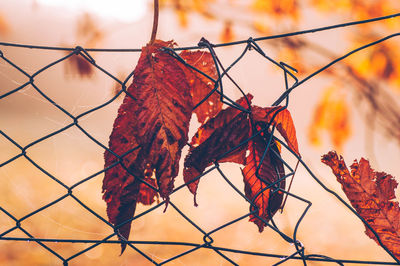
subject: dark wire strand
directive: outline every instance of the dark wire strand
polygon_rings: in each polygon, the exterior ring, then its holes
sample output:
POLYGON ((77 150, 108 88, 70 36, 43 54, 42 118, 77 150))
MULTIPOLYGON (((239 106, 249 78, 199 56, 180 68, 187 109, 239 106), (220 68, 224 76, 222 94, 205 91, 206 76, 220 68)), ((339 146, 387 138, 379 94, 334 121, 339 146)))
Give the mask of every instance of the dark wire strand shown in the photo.
MULTIPOLYGON (((292 32, 262 37, 252 39, 256 42, 267 40, 289 37, 330 30, 345 27, 375 22, 399 17, 400 13, 396 13, 388 15, 377 17, 376 18, 354 21, 326 26, 311 29, 292 32)), ((20 44, 7 42, 0 42, 1 46, 17 47, 21 48, 38 49, 48 50, 69 51, 73 51, 79 49, 80 46, 73 48, 55 46, 35 45, 20 44)), ((105 48, 86 48, 85 51, 98 52, 141 52, 141 49, 137 48, 111 48, 113 49, 105 48)), ((232 46, 240 44, 244 44, 248 42, 248 40, 242 40, 238 41, 216 44, 212 45, 216 48, 221 47, 232 46)), ((204 48, 200 46, 189 46, 185 47, 176 48, 173 50, 190 50, 204 48)))
POLYGON ((213 93, 218 93, 222 102, 246 114, 250 121, 253 134, 238 145, 222 152, 212 166, 189 182, 179 186, 172 191, 171 196, 191 183, 207 178, 209 172, 218 172, 223 180, 244 200, 250 204, 249 211, 208 231, 204 229, 181 210, 173 200, 164 200, 115 226, 94 210, 74 193, 80 186, 118 165, 143 184, 157 192, 158 189, 141 178, 134 175, 123 159, 142 146, 137 146, 119 155, 98 140, 79 123, 80 119, 107 106, 116 100, 119 95, 125 93, 126 97, 133 97, 128 91, 126 84, 133 75, 132 71, 125 80, 121 81, 96 63, 90 52, 140 52, 142 49, 86 49, 79 46, 72 48, 27 45, 0 42, 0 46, 9 46, 21 48, 70 51, 70 53, 40 69, 31 75, 5 56, 0 49, 0 59, 27 78, 28 82, 0 96, 0 100, 7 98, 29 85, 46 101, 63 113, 72 122, 23 146, 18 143, 5 129, 0 129, 0 135, 20 152, 0 163, 0 167, 8 165, 21 158, 40 171, 64 191, 60 196, 25 214, 21 217, 15 216, 13 212, 0 205, 0 213, 12 220, 14 224, 0 233, 0 241, 26 241, 35 242, 57 258, 65 265, 101 244, 126 244, 133 250, 155 265, 163 265, 188 255, 200 249, 210 249, 226 262, 235 265, 239 265, 229 254, 234 253, 281 259, 273 264, 278 265, 294 260, 301 260, 305 266, 308 261, 332 262, 340 265, 344 263, 382 265, 400 265, 400 261, 394 255, 382 242, 379 236, 367 222, 343 199, 319 180, 297 153, 281 140, 274 136, 276 126, 274 122, 279 113, 286 109, 289 103, 289 96, 293 89, 306 82, 337 62, 359 51, 399 35, 400 33, 396 33, 355 49, 340 57, 303 79, 299 81, 295 74, 297 70, 283 62, 277 62, 267 55, 256 42, 265 40, 281 38, 317 32, 398 17, 400 12, 392 15, 295 32, 222 44, 212 44, 203 38, 198 46, 169 49, 165 49, 172 57, 191 68, 214 83, 214 87, 203 100, 198 103, 196 107, 206 100, 213 93), (306 254, 306 247, 296 238, 301 224, 312 204, 309 200, 285 190, 279 185, 296 172, 280 155, 274 146, 277 141, 294 156, 318 184, 325 190, 333 195, 371 230, 380 244, 395 262, 349 260, 336 259, 322 254, 306 254), (50 97, 36 84, 35 77, 44 74, 46 70, 68 59, 74 55, 78 55, 121 86, 119 93, 107 101, 87 111, 75 116, 50 97), (92 174, 69 186, 39 163, 29 154, 32 148, 72 127, 77 128, 97 146, 115 157, 115 162, 107 167, 92 174), (253 120, 250 102, 245 93, 229 74, 232 67, 244 57, 249 50, 254 50, 268 62, 284 70, 285 91, 272 105, 276 106, 286 99, 285 106, 273 107, 266 115, 267 121, 257 131, 253 120), (35 237, 25 227, 24 223, 32 217, 68 198, 72 199, 99 221, 114 231, 100 240, 81 239, 58 239, 35 237), (129 241, 120 234, 119 229, 126 224, 139 219, 169 203, 174 211, 202 235, 202 242, 146 241, 129 241), (251 215, 259 219, 286 241, 295 246, 285 255, 256 252, 216 246, 212 235, 236 223, 245 219, 251 215), (236 150, 254 141, 256 137, 263 140, 264 148, 260 161, 256 167, 256 178, 266 186, 252 198, 248 198, 240 189, 236 187, 222 170, 219 162, 236 150), (280 230, 269 207, 267 211, 270 217, 270 222, 258 215, 258 208, 255 202, 258 196, 267 191, 272 194, 282 193, 306 204, 290 236, 280 230), (214 80, 205 73, 187 64, 175 51, 201 48, 207 48, 211 53, 218 72, 218 79, 214 80), (139 247, 141 245, 187 246, 189 249, 160 262, 139 247), (275 166, 278 179, 272 183, 263 179, 259 173, 261 166, 269 151, 289 172, 282 175, 275 166), (227 68, 222 64, 214 48, 241 44, 246 44, 245 50, 227 68), (223 77, 229 78, 247 101, 248 108, 244 108, 225 95, 223 89, 223 77), (92 244, 65 258, 48 244, 53 242, 74 243, 83 243, 92 244), (11 237, 7 235, 21 231, 27 237, 11 237), (289 76, 294 80, 291 86, 288 80, 289 76), (111 240, 118 236, 121 240, 111 240))

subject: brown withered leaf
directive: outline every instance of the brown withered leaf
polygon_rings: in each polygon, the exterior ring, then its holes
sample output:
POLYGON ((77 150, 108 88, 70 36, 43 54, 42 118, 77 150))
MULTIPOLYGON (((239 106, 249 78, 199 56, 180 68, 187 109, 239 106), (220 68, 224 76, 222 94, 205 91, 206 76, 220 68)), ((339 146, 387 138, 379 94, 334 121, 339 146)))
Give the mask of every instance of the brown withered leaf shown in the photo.
MULTIPOLYGON (((209 52, 201 51, 183 51, 179 54, 187 63, 216 80, 218 76, 213 58, 209 52)), ((189 82, 191 87, 191 93, 193 105, 196 105, 206 97, 210 91, 214 90, 214 83, 208 78, 194 70, 184 66, 184 70, 189 78, 189 82)), ((208 119, 213 117, 221 111, 223 104, 218 93, 214 92, 209 98, 197 107, 193 112, 197 114, 198 121, 202 124, 208 119)))
MULTIPOLYGON (((233 150, 232 149, 246 141, 252 134, 253 129, 248 114, 232 107, 226 109, 221 111, 216 117, 211 119, 201 126, 191 141, 191 147, 188 155, 185 160, 184 179, 187 184, 190 191, 196 196, 199 181, 198 177, 202 174, 207 167, 217 160, 220 162, 231 162, 240 164, 246 167, 242 170, 245 187, 245 193, 248 198, 257 208, 257 213, 250 215, 250 220, 256 224, 261 232, 266 225, 261 218, 268 222, 271 218, 281 206, 283 197, 283 193, 268 187, 272 183, 277 181, 284 176, 284 170, 282 162, 278 158, 280 152, 276 143, 272 143, 262 162, 261 162, 266 146, 267 133, 263 133, 255 137, 247 143, 233 150), (258 175, 256 175, 256 170, 260 164, 258 175), (250 154, 246 158, 246 151, 250 154), (231 153, 225 153, 231 150, 231 153)), ((244 97, 236 101, 240 105, 248 109, 247 102, 244 97)), ((277 187, 285 189, 285 180, 281 180, 277 187)), ((258 121, 257 125, 261 124, 266 127, 265 121, 258 121)), ((248 99, 252 99, 252 95, 247 95, 248 99)), ((252 110, 259 108, 253 106, 252 110)), ((261 120, 265 120, 264 116, 261 120)))
MULTIPOLYGON (((249 137, 249 128, 247 114, 233 107, 229 107, 220 112, 216 117, 210 119, 198 129, 191 141, 189 152, 185 160, 183 175, 185 183, 188 183, 189 190, 196 196, 199 180, 191 182, 218 158, 222 155, 241 143, 249 137)), ((244 164, 245 158, 246 145, 242 145, 241 147, 229 153, 224 157, 220 158, 219 162, 234 162, 244 164)), ((243 97, 236 102, 246 109, 248 108, 247 101, 243 97)), ((254 97, 248 93, 247 97, 249 101, 254 97)))
MULTIPOLYGON (((245 168, 242 171, 245 188, 245 194, 248 199, 256 205, 258 209, 256 214, 268 222, 281 206, 283 198, 283 193, 278 190, 271 190, 268 186, 277 181, 285 175, 282 161, 278 159, 279 149, 273 142, 267 151, 266 150, 266 145, 267 141, 263 136, 259 135, 252 140, 248 142, 249 155, 246 158, 245 168), (266 151, 266 155, 261 163, 261 159, 265 151, 266 151), (258 166, 259 167, 258 176, 256 173, 258 166), (273 153, 274 150, 277 154, 273 153)), ((265 222, 253 214, 250 214, 250 221, 254 222, 258 227, 261 233, 266 225, 265 222)), ((285 187, 285 178, 279 182, 277 187, 284 189, 285 187)))
MULTIPOLYGON (((122 163, 116 164, 120 159, 107 150, 104 155, 105 159, 105 168, 111 167, 114 163, 116 165, 105 171, 105 175, 103 181, 103 198, 107 204, 107 213, 110 223, 116 226, 132 218, 136 209, 137 199, 141 182, 126 170, 125 168, 132 170, 132 165, 137 163, 138 155, 140 148, 138 149, 138 144, 135 137, 131 134, 133 132, 125 129, 131 128, 133 123, 130 111, 135 103, 131 98, 126 97, 118 112, 118 116, 114 122, 113 130, 110 136, 109 145, 110 150, 119 156, 123 156, 122 163)), ((132 222, 128 222, 119 228, 120 239, 128 239, 132 222)), ((124 250, 127 244, 121 244, 121 255, 124 250)))
MULTIPOLYGON (((86 59, 82 56, 78 54, 74 54, 66 61, 66 65, 65 72, 68 76, 69 74, 78 75, 82 78, 91 78, 94 73, 94 66, 86 59)), ((71 52, 67 51, 66 55, 70 53, 71 52)))
MULTIPOLYGON (((182 148, 186 143, 192 107, 188 81, 180 63, 159 48, 166 47, 173 47, 173 42, 156 41, 144 47, 134 72, 134 80, 127 90, 127 94, 118 112, 110 138, 109 146, 110 150, 119 156, 123 156, 122 162, 125 167, 129 169, 129 174, 120 163, 107 170, 103 182, 104 199, 107 203, 107 213, 110 221, 113 225, 118 225, 132 218, 134 214, 136 203, 151 204, 158 197, 158 193, 141 181, 145 181, 157 189, 161 197, 167 199, 173 188, 173 182, 178 173, 178 165, 182 148)), ((105 155, 105 168, 109 167, 118 162, 118 158, 106 150, 105 155)), ((131 223, 127 222, 120 229, 121 239, 128 239, 131 223)), ((122 253, 127 245, 122 243, 122 253)))
MULTIPOLYGON (((369 162, 363 158, 358 162, 356 160, 350 167, 351 171, 349 171, 342 157, 337 155, 336 152, 332 151, 322 156, 322 162, 329 166, 332 170, 346 195, 359 215, 365 219, 378 235, 384 245, 400 260, 400 208, 395 196, 395 188, 399 185, 392 176, 383 172, 375 172, 370 166, 369 162)), ((366 227, 366 234, 378 243, 377 239, 370 229, 366 227)))
POLYGON ((142 148, 141 150, 144 160, 138 165, 139 169, 144 168, 149 164, 151 168, 155 173, 160 191, 160 196, 167 199, 169 194, 173 188, 173 182, 178 173, 179 161, 183 146, 187 143, 189 122, 191 115, 192 107, 192 103, 190 95, 189 85, 179 62, 166 53, 160 50, 163 47, 173 47, 173 42, 155 41, 153 45, 148 45, 142 49, 142 53, 137 66, 134 71, 134 80, 128 91, 136 101, 131 111, 133 116, 132 131, 142 148))
POLYGON ((276 126, 276 128, 285 140, 289 147, 298 155, 300 155, 299 151, 298 146, 295 127, 290 113, 286 108, 280 106, 274 107, 269 107, 263 108, 255 106, 252 109, 253 119, 258 122, 270 123, 276 126))

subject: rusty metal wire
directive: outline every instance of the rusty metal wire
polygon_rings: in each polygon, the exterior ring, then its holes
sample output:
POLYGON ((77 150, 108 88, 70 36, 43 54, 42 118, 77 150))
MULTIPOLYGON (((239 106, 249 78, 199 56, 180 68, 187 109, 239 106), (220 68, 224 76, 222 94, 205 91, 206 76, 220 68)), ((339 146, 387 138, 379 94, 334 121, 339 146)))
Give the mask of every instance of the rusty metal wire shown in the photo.
MULTIPOLYGON (((27 152, 34 146, 59 134, 73 127, 79 130, 94 143, 104 150, 109 149, 79 124, 82 119, 114 102, 120 94, 126 94, 126 84, 132 76, 133 72, 124 80, 120 80, 96 63, 91 54, 98 51, 118 53, 125 52, 139 52, 141 49, 86 49, 79 46, 71 48, 36 46, 6 43, 0 43, 0 47, 12 46, 21 49, 36 49, 69 51, 69 53, 33 73, 29 74, 7 57, 7 53, 0 49, 0 61, 24 75, 28 81, 21 85, 1 95, 0 101, 15 94, 30 85, 46 101, 70 118, 72 122, 24 146, 18 143, 14 138, 7 134, 7 128, 1 128, 0 133, 5 139, 19 150, 18 154, 0 163, 0 168, 12 164, 19 158, 26 158, 26 163, 32 165, 65 190, 58 198, 20 217, 15 215, 13 210, 7 209, 0 201, 0 212, 14 221, 14 225, 0 233, 0 241, 30 241, 38 244, 59 260, 60 264, 67 265, 73 261, 78 261, 80 256, 102 244, 120 244, 121 241, 113 240, 118 233, 118 228, 130 221, 140 219, 159 208, 163 208, 167 202, 163 201, 136 215, 130 220, 122 224, 114 226, 107 221, 107 217, 103 217, 97 213, 83 200, 73 193, 76 189, 96 177, 103 174, 107 169, 114 167, 117 163, 84 178, 72 185, 67 185, 58 177, 53 175, 31 157, 27 152), (121 87, 119 93, 109 100, 78 115, 74 115, 61 106, 41 89, 35 82, 36 77, 45 71, 75 55, 81 57, 108 77, 119 83, 121 87), (102 239, 78 239, 44 238, 36 237, 23 226, 23 222, 52 206, 67 199, 71 199, 79 204, 89 213, 103 223, 105 227, 110 227, 115 232, 102 239), (49 246, 51 242, 66 243, 86 243, 87 247, 69 257, 65 257, 49 246), (9 236, 16 231, 22 232, 26 237, 19 237, 9 236)), ((160 241, 123 241, 154 265, 162 265, 166 264, 200 249, 208 249, 213 251, 227 262, 233 265, 238 265, 229 254, 236 253, 262 257, 277 258, 275 265, 289 263, 293 260, 301 260, 305 266, 310 261, 330 262, 341 265, 345 263, 383 265, 399 265, 400 261, 383 245, 387 253, 393 258, 393 262, 349 260, 332 258, 324 254, 306 254, 304 245, 297 239, 299 227, 311 206, 311 202, 300 195, 293 194, 281 188, 279 183, 295 174, 295 168, 275 153, 276 158, 282 161, 288 173, 273 183, 267 183, 266 189, 271 189, 272 193, 283 193, 307 204, 297 221, 292 235, 288 235, 281 231, 273 218, 269 223, 265 221, 269 229, 274 231, 285 241, 294 246, 296 251, 290 254, 272 254, 252 251, 245 249, 234 249, 218 246, 214 244, 213 234, 237 222, 254 215, 263 221, 262 217, 257 216, 257 207, 254 203, 254 199, 247 198, 240 189, 234 185, 220 167, 218 160, 213 165, 193 181, 198 180, 211 172, 217 172, 226 183, 244 200, 250 203, 250 209, 248 213, 219 226, 210 231, 205 230, 197 224, 175 204, 173 199, 169 201, 169 208, 173 208, 183 219, 203 235, 203 243, 160 241), (140 248, 145 245, 180 246, 189 247, 186 251, 162 261, 157 260, 140 248)), ((290 93, 299 86, 333 65, 354 53, 371 46, 400 35, 396 33, 353 50, 340 57, 301 80, 297 78, 295 69, 284 62, 277 62, 267 55, 256 42, 267 39, 280 38, 349 26, 392 18, 400 15, 400 13, 379 18, 342 24, 303 31, 255 39, 251 38, 247 40, 221 45, 215 45, 202 38, 198 46, 188 47, 174 50, 165 48, 164 51, 183 64, 187 64, 175 51, 185 49, 207 49, 213 57, 218 73, 218 79, 213 79, 192 66, 188 66, 209 78, 215 85, 213 90, 201 101, 195 105, 195 109, 213 93, 219 94, 221 101, 227 105, 250 114, 251 110, 238 105, 224 93, 223 77, 227 77, 246 98, 245 93, 229 74, 230 69, 242 59, 248 52, 256 52, 260 56, 283 71, 285 90, 272 105, 281 105, 284 100, 284 108, 288 106, 290 93), (222 46, 245 44, 243 51, 229 66, 224 66, 220 61, 215 48, 222 46)), ((270 123, 278 113, 277 111, 269 123, 264 124, 255 134, 232 150, 238 148, 257 136, 263 133, 266 149, 269 149, 273 140, 278 142, 294 156, 316 182, 327 192, 331 194, 364 223, 379 238, 377 234, 362 217, 337 194, 322 183, 301 158, 283 142, 274 135, 275 129, 270 123)), ((183 188, 188 184, 184 184, 175 188, 172 195, 183 188)), ((227 151, 219 157, 222 158, 231 151, 227 151)), ((122 159, 124 155, 118 157, 122 159)))

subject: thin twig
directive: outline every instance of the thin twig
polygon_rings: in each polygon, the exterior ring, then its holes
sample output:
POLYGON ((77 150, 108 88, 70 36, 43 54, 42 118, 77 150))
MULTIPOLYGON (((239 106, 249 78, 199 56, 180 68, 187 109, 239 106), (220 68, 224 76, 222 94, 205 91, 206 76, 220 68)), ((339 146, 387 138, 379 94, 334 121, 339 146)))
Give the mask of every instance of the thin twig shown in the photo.
POLYGON ((158 0, 154 0, 154 10, 153 25, 151 37, 150 42, 150 44, 153 44, 156 38, 157 30, 158 26, 159 8, 159 2, 158 0))

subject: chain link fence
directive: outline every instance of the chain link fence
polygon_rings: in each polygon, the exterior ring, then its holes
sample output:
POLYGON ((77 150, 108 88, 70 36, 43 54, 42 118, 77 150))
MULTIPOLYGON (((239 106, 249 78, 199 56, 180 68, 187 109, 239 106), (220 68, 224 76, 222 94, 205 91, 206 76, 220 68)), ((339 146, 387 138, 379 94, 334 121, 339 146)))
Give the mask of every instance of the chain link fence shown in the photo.
MULTIPOLYGON (((83 134, 87 140, 103 153, 109 148, 85 127, 85 119, 115 103, 120 95, 124 95, 133 72, 124 80, 120 80, 95 61, 93 54, 98 52, 117 53, 139 53, 141 49, 86 49, 79 46, 72 48, 23 45, 11 43, 0 43, 0 62, 23 76, 24 82, 0 95, 0 102, 17 96, 30 85, 37 94, 41 101, 52 106, 62 113, 66 121, 63 126, 31 141, 27 144, 23 144, 2 125, 0 133, 3 139, 15 152, 0 163, 0 170, 17 164, 32 167, 41 172, 52 186, 57 186, 57 195, 50 201, 46 201, 47 195, 41 195, 43 204, 39 207, 31 205, 23 214, 17 210, 8 208, 7 202, 0 202, 0 212, 9 222, 1 227, 0 241, 9 245, 18 242, 23 253, 25 245, 35 244, 54 257, 53 263, 67 265, 74 262, 79 263, 82 255, 92 252, 97 246, 111 244, 118 246, 121 242, 117 240, 118 228, 109 223, 106 216, 93 208, 86 197, 77 191, 82 188, 101 191, 100 187, 94 186, 91 182, 95 179, 101 179, 107 169, 100 169, 70 184, 52 172, 43 160, 37 160, 33 151, 37 146, 61 135, 73 137, 65 133, 71 128, 83 134), (45 89, 38 84, 37 79, 46 78, 48 71, 77 55, 108 78, 118 83, 120 88, 117 94, 109 100, 78 114, 64 108, 55 98, 47 94, 45 89), (107 228, 110 232, 107 236, 95 239, 89 236, 85 239, 79 238, 50 238, 38 236, 34 227, 36 217, 41 217, 42 213, 64 202, 64 209, 71 205, 79 205, 100 227, 107 228), (30 74, 8 56, 5 48, 10 46, 22 50, 31 49, 47 51, 56 50, 64 51, 64 55, 30 74), (66 256, 60 248, 55 248, 55 244, 60 245, 66 243, 76 245, 78 250, 66 256)), ((288 172, 282 179, 266 186, 283 192, 290 198, 303 202, 305 207, 295 224, 294 230, 289 235, 273 218, 266 228, 288 245, 289 253, 281 254, 248 250, 244 244, 241 250, 218 245, 214 239, 214 235, 243 220, 247 221, 249 216, 255 213, 254 208, 248 212, 216 226, 212 229, 207 229, 183 210, 173 195, 185 189, 186 184, 178 185, 172 193, 167 213, 172 209, 185 225, 191 227, 197 236, 201 236, 202 241, 131 240, 126 242, 129 248, 141 256, 149 264, 160 265, 172 263, 183 257, 188 256, 200 250, 212 251, 225 264, 240 265, 235 259, 235 254, 261 257, 261 263, 278 265, 286 262, 289 266, 294 260, 305 265, 312 261, 327 262, 344 265, 345 263, 383 265, 398 265, 398 260, 387 250, 388 254, 393 257, 394 262, 374 261, 346 260, 332 258, 327 254, 306 254, 306 248, 297 237, 302 222, 311 206, 311 202, 301 196, 279 188, 279 182, 295 175, 295 166, 280 158, 288 172), (157 258, 147 251, 146 246, 161 246, 165 249, 173 248, 181 251, 167 258, 157 258)), ((284 78, 285 90, 272 105, 279 105, 283 103, 287 106, 290 93, 296 88, 336 63, 361 50, 399 35, 399 32, 358 48, 333 61, 302 79, 298 79, 293 68, 283 62, 277 62, 267 55, 257 43, 262 40, 288 37, 391 18, 399 14, 376 19, 354 22, 298 32, 217 45, 212 44, 203 39, 200 46, 164 50, 173 58, 180 60, 175 50, 204 49, 211 53, 220 71, 217 86, 218 91, 227 104, 235 103, 223 91, 223 79, 229 79, 244 96, 245 92, 230 75, 231 69, 248 53, 254 53, 281 70, 284 78), (230 65, 225 66, 220 62, 216 48, 230 45, 245 45, 243 51, 230 65)), ((328 193, 330 193, 356 216, 366 223, 340 196, 326 186, 312 172, 305 162, 274 134, 266 142, 267 150, 272 139, 281 143, 283 149, 293 156, 315 181, 320 186, 328 193)), ((243 193, 241 188, 234 184, 226 170, 217 162, 196 179, 204 178, 211 173, 215 174, 245 202, 252 202, 243 193)), ((161 201, 148 208, 141 209, 133 218, 133 228, 141 223, 147 223, 146 217, 160 213, 165 207, 165 201, 161 201)), ((11 199, 15 196, 22 197, 20 190, 23 185, 18 183, 13 187, 6 188, 11 199)), ((29 178, 28 174, 21 178, 29 178)), ((109 257, 117 255, 109 253, 109 257)), ((61 92, 67 96, 68 92, 61 92)), ((101 201, 105 209, 106 204, 101 201)), ((36 224, 39 228, 43 224, 36 224)), ((25 132, 19 132, 23 136, 25 132)), ((35 192, 41 194, 41 190, 35 192)), ((273 245, 272 242, 265 245, 273 245)))

